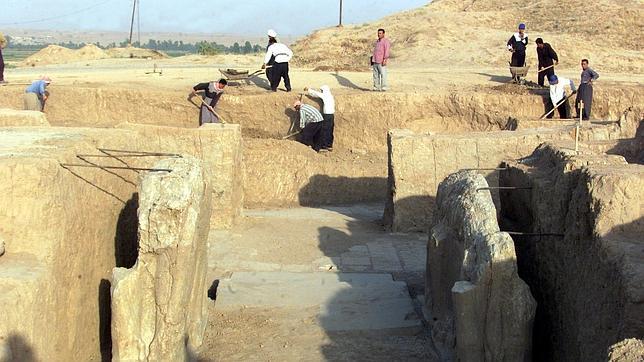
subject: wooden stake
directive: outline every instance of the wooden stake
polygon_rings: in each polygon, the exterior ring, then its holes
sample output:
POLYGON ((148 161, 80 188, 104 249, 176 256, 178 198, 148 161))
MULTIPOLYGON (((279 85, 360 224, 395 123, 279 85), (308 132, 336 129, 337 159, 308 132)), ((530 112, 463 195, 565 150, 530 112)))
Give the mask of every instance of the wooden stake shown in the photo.
POLYGON ((578 153, 579 151, 579 140, 580 128, 582 124, 583 106, 583 101, 580 101, 579 106, 581 111, 579 115, 579 121, 576 126, 575 139, 575 152, 578 153))

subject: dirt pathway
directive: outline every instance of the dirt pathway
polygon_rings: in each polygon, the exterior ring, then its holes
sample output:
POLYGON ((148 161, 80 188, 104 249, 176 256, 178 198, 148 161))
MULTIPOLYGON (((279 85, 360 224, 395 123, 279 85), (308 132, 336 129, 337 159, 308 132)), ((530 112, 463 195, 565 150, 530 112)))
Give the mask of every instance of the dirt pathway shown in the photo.
POLYGON ((384 232, 379 222, 383 205, 355 205, 350 207, 306 208, 248 211, 242 225, 229 232, 212 231, 210 259, 211 280, 217 280, 209 295, 217 300, 211 307, 208 330, 199 358, 203 360, 229 361, 238 360, 333 360, 438 360, 420 315, 421 301, 415 297, 423 294, 426 236, 422 234, 392 234, 384 232))

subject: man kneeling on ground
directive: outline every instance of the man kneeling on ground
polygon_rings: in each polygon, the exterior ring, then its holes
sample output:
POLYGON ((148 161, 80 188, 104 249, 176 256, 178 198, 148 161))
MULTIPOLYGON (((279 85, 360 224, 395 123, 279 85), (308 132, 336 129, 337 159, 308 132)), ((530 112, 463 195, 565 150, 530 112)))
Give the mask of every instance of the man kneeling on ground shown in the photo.
POLYGON ((315 108, 300 101, 295 101, 294 107, 299 113, 300 120, 299 125, 302 130, 299 139, 300 142, 308 146, 310 146, 317 152, 319 152, 321 148, 321 138, 323 119, 322 114, 315 108))
POLYGON ((24 109, 28 110, 44 112, 45 104, 49 97, 49 93, 46 89, 49 85, 51 83, 51 79, 47 76, 43 76, 39 78, 41 79, 35 81, 30 85, 26 88, 25 93, 23 98, 24 102, 24 109))
POLYGON ((333 151, 334 131, 334 123, 335 101, 328 85, 324 85, 320 87, 320 92, 309 88, 304 88, 304 92, 308 91, 308 94, 313 97, 322 99, 323 103, 323 108, 322 115, 324 120, 322 124, 320 148, 320 151, 333 151))

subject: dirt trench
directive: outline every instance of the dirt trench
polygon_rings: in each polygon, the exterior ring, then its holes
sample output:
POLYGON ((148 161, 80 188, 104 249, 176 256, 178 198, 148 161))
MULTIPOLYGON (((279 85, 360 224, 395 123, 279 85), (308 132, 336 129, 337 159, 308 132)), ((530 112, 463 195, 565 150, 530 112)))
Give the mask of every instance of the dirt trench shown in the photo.
POLYGON ((644 195, 644 170, 641 165, 626 163, 622 157, 584 154, 573 157, 555 146, 543 146, 522 163, 509 163, 507 172, 501 172, 500 185, 506 187, 530 187, 530 189, 501 191, 501 229, 528 234, 514 236, 519 274, 528 284, 538 304, 535 320, 533 339, 534 360, 587 361, 606 361, 609 347, 626 338, 639 338, 643 335, 641 285, 644 275, 642 264, 641 236, 644 232, 644 221, 640 205, 644 195))
MULTIPOLYGON (((394 128, 406 128, 418 133, 468 133, 474 131, 494 131, 510 129, 548 126, 548 123, 522 121, 536 118, 543 113, 545 93, 511 86, 504 86, 455 92, 419 93, 386 93, 338 91, 336 95, 336 117, 334 153, 322 155, 293 140, 282 139, 298 116, 291 106, 299 95, 284 93, 257 93, 241 94, 241 89, 231 89, 222 100, 217 110, 227 122, 241 124, 244 141, 245 203, 246 208, 335 204, 380 201, 386 198, 387 158, 386 132, 394 128)), ((53 126, 113 127, 124 122, 187 128, 197 127, 198 108, 188 101, 186 92, 143 89, 139 90, 111 88, 52 86, 52 97, 46 108, 49 123, 53 126)), ((642 98, 635 88, 610 89, 611 97, 606 97, 603 89, 597 91, 594 113, 596 117, 617 119, 622 111, 642 98)), ((3 87, 0 91, 0 107, 21 108, 22 99, 20 89, 3 87)), ((315 105, 316 101, 304 96, 304 102, 315 105)))

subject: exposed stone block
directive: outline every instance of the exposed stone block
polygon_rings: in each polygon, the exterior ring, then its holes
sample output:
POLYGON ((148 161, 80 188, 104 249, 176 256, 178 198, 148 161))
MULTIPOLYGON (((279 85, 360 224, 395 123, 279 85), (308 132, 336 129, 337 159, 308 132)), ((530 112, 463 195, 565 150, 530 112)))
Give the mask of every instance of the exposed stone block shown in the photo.
POLYGON ((113 272, 112 289, 112 325, 113 359, 123 361, 184 361, 191 350, 201 345, 207 321, 207 296, 205 279, 207 266, 207 238, 211 208, 209 191, 200 162, 192 158, 162 160, 154 167, 172 169, 171 173, 150 173, 144 177, 140 188, 139 225, 139 257, 133 269, 115 268, 113 272))
POLYGON ((527 285, 518 277, 513 241, 507 233, 501 232, 496 220, 496 212, 490 192, 481 188, 489 187, 483 176, 474 171, 461 171, 447 177, 439 186, 433 225, 428 246, 426 289, 426 308, 432 328, 432 334, 440 337, 435 340, 448 357, 454 352, 458 361, 522 361, 531 359, 532 326, 536 305, 527 285))

